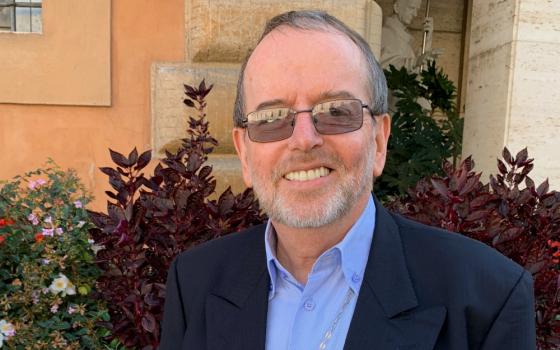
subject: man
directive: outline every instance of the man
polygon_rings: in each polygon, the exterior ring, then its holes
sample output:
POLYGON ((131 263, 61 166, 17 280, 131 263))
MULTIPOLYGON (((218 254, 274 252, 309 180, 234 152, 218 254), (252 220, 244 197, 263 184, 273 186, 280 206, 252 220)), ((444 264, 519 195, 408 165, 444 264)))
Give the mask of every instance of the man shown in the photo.
POLYGON ((426 18, 424 24, 424 30, 426 33, 425 51, 424 55, 414 48, 414 38, 409 32, 408 27, 416 16, 421 6, 421 0, 395 0, 393 3, 393 14, 385 18, 382 29, 382 47, 380 60, 381 66, 385 69, 392 65, 397 68, 404 67, 410 71, 417 71, 421 65, 426 63, 427 60, 432 60, 438 57, 442 52, 441 48, 432 50, 433 22, 433 17, 426 18))
POLYGON ((271 20, 240 74, 233 136, 247 186, 253 187, 270 220, 265 224, 194 248, 176 258, 169 272, 161 349, 302 349, 535 349, 531 275, 490 248, 461 236, 425 226, 388 213, 371 195, 373 179, 381 174, 384 165, 390 126, 386 100, 387 90, 383 74, 365 41, 338 20, 322 12, 305 11, 284 13, 271 20))

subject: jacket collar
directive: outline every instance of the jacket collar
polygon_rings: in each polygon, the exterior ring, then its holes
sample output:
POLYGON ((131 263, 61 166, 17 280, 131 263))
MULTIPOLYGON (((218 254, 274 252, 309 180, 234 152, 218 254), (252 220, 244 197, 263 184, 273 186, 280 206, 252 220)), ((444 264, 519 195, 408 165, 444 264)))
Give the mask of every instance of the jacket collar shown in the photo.
POLYGON ((206 298, 206 327, 207 349, 240 349, 264 349, 265 345, 266 327, 268 303, 269 279, 266 269, 266 257, 263 242, 263 236, 266 225, 258 225, 247 230, 243 241, 235 247, 240 250, 232 254, 233 258, 229 259, 227 264, 217 280, 215 287, 206 298))
POLYGON ((441 306, 422 308, 419 304, 408 268, 399 228, 390 213, 376 200, 376 226, 371 249, 362 286, 345 344, 345 350, 354 349, 433 349, 446 314, 446 308, 441 306))

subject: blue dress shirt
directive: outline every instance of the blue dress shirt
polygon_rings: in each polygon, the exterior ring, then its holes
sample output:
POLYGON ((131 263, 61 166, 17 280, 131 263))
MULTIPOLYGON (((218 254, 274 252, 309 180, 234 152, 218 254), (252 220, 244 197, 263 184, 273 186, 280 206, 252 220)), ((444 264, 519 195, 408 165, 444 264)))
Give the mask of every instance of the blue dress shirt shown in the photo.
POLYGON ((307 283, 302 286, 280 263, 276 257, 276 235, 269 219, 265 233, 265 245, 267 260, 267 266, 271 282, 269 297, 266 338, 266 350, 309 350, 318 349, 327 331, 331 326, 338 314, 350 289, 354 295, 344 310, 331 338, 327 342, 326 349, 343 349, 361 285, 372 241, 375 223, 375 206, 371 196, 367 206, 341 242, 324 252, 317 260, 309 273, 307 283))

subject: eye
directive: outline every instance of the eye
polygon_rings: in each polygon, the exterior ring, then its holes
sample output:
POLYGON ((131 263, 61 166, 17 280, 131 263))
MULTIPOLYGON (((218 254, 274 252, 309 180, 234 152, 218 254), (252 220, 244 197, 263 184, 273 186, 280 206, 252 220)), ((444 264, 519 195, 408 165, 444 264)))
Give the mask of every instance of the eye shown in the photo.
POLYGON ((332 107, 329 108, 329 114, 333 116, 341 117, 348 116, 350 115, 350 111, 348 107, 343 105, 342 106, 332 107))
POLYGON ((316 107, 315 111, 319 113, 325 114, 326 112, 329 116, 336 117, 346 117, 351 115, 352 113, 351 103, 346 100, 337 100, 335 101, 328 101, 320 104, 316 107))

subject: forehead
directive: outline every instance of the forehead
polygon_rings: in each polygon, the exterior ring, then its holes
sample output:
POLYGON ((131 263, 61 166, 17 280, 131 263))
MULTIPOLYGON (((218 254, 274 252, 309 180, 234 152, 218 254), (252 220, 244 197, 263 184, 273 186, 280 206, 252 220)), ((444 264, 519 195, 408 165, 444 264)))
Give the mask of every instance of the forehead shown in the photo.
POLYGON ((366 62, 359 48, 345 35, 333 29, 317 30, 303 30, 282 26, 267 35, 254 50, 247 64, 244 79, 245 104, 248 112, 263 101, 278 100, 290 105, 315 103, 319 97, 334 91, 346 91, 359 98, 367 99, 367 69, 366 62))

